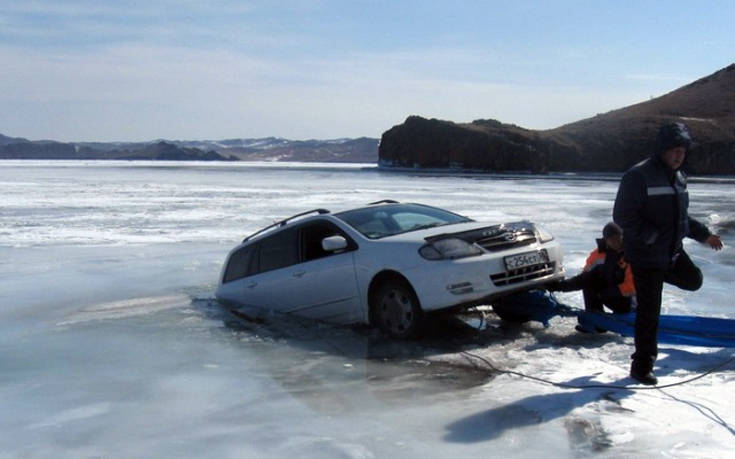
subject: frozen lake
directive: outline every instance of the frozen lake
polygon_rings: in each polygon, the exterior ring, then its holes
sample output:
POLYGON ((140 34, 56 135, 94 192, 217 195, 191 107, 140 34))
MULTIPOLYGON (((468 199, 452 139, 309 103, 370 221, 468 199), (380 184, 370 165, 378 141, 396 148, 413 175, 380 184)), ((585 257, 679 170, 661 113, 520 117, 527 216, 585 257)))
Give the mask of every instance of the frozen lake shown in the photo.
MULTIPOLYGON (((552 231, 564 246, 567 273, 576 275, 610 215, 618 181, 382 172, 368 165, 233 163, 0 161, 0 457, 503 457, 726 457, 735 447, 735 363, 686 384, 655 390, 631 390, 619 387, 566 390, 515 375, 495 372, 486 364, 562 383, 626 385, 632 341, 610 333, 593 337, 575 332, 573 318, 554 318, 549 329, 535 323, 510 328, 490 313, 481 321, 478 313, 439 329, 420 342, 389 342, 372 329, 339 328, 277 316, 263 324, 246 322, 222 310, 212 298, 224 255, 243 237, 280 218, 321 206, 335 211, 383 199, 417 202, 443 207, 475 219, 496 222, 530 219, 552 231)), ((735 187, 730 183, 690 183, 691 214, 721 234, 726 248, 716 253, 690 240, 685 246, 706 277, 702 290, 692 293, 665 288, 663 313, 735 318, 730 287, 735 275, 735 187)), ((661 385, 684 382, 733 357, 732 349, 661 345, 657 371, 661 385)), ((567 304, 582 307, 580 293, 558 295, 567 304)))

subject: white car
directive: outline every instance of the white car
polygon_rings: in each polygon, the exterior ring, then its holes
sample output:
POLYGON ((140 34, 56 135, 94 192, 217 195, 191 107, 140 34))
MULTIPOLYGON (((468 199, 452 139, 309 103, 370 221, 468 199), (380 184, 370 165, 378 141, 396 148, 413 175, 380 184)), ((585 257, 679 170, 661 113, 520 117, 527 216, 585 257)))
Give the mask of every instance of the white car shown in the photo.
POLYGON ((220 303, 243 310, 283 312, 337 324, 372 323, 393 337, 412 337, 419 333, 426 313, 453 308, 459 309, 482 304, 491 304, 498 299, 513 292, 531 289, 545 283, 563 278, 562 250, 551 234, 528 221, 500 224, 481 223, 451 212, 426 205, 385 200, 363 207, 336 213, 318 209, 299 214, 274 224, 248 237, 229 253, 222 269, 216 297, 220 303))

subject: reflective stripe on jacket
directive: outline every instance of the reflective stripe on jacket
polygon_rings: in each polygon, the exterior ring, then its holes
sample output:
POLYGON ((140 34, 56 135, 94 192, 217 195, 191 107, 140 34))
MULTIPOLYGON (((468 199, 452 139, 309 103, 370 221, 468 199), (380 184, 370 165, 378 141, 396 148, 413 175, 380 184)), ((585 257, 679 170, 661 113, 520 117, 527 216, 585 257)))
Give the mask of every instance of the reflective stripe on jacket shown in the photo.
POLYGON ((629 263, 644 268, 668 269, 677 254, 681 249, 683 237, 690 237, 702 242, 711 234, 705 226, 688 216, 689 199, 685 174, 680 171, 671 171, 662 161, 657 154, 632 167, 622 177, 613 209, 613 220, 623 228, 625 257, 629 263))

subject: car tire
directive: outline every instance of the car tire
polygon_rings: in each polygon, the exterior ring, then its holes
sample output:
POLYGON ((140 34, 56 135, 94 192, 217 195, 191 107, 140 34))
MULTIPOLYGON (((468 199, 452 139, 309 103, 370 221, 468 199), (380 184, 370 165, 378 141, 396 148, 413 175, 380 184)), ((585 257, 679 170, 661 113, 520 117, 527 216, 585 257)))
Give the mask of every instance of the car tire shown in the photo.
POLYGON ((498 317, 504 321, 512 323, 524 323, 530 321, 530 316, 518 312, 513 310, 512 306, 501 300, 499 300, 492 304, 493 310, 498 317))
POLYGON ((372 307, 376 323, 383 333, 394 338, 406 339, 418 337, 422 328, 424 315, 415 292, 406 282, 395 280, 389 280, 380 285, 375 293, 372 307))

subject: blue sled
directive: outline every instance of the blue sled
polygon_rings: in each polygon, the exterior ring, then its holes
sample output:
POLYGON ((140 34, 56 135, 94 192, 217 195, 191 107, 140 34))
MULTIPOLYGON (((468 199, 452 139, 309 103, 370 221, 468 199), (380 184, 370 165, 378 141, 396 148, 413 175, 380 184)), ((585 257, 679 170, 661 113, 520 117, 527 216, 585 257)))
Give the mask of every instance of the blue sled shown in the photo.
MULTIPOLYGON (((598 328, 614 332, 624 336, 634 336, 635 313, 621 314, 586 312, 561 303, 550 293, 544 290, 525 291, 504 298, 493 306, 500 317, 509 316, 510 311, 522 321, 533 320, 548 326, 551 318, 555 316, 577 316, 581 324, 588 329, 598 328)), ((659 321, 659 330, 658 337, 660 343, 677 344, 711 347, 735 347, 735 319, 727 319, 677 315, 661 315, 659 321)))

